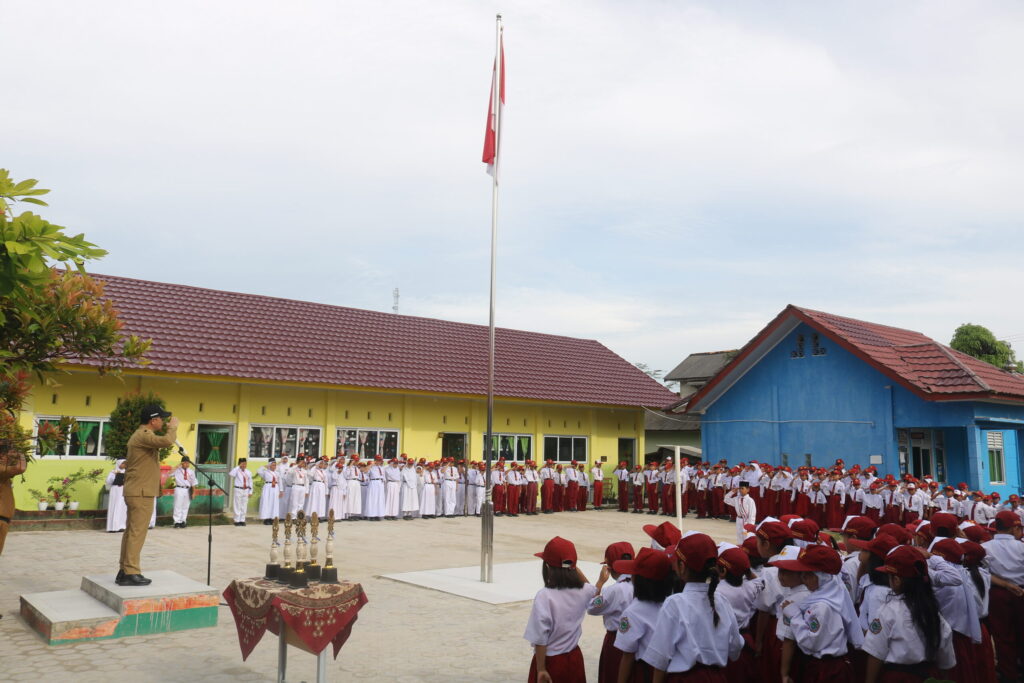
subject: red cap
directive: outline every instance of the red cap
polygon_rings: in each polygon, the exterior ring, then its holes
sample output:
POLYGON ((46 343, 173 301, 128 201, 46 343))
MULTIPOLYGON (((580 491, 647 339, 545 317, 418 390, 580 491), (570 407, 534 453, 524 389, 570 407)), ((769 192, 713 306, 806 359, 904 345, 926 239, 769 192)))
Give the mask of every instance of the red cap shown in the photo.
POLYGON ((1022 526, 1022 521, 1015 511, 1004 510, 997 513, 995 519, 995 528, 998 530, 1008 530, 1013 528, 1022 526))
POLYGON ((774 545, 779 545, 786 540, 794 537, 792 530, 787 526, 780 522, 766 522, 761 524, 760 528, 756 531, 756 535, 774 545))
POLYGON ((979 525, 971 525, 963 528, 963 533, 966 538, 975 543, 983 543, 992 540, 993 537, 990 531, 979 525))
POLYGON ((745 538, 740 547, 746 552, 748 556, 760 558, 761 557, 757 547, 757 539, 755 535, 745 538))
POLYGON ((649 548, 642 548, 637 555, 635 560, 618 560, 611 566, 615 571, 624 574, 636 575, 653 580, 661 580, 667 577, 671 570, 671 563, 669 557, 665 552, 649 548))
POLYGON ((978 543, 973 541, 968 540, 960 543, 961 548, 963 552, 963 564, 968 567, 975 567, 980 566, 987 554, 986 550, 978 543))
MULTIPOLYGON (((925 522, 918 523, 915 528, 913 528, 912 533, 920 536, 930 543, 935 537, 935 530, 930 523, 925 522)), ((907 525, 909 531, 911 526, 912 525, 907 525)))
POLYGON ((542 553, 536 553, 535 556, 540 557, 549 566, 557 568, 572 568, 576 566, 577 557, 576 548, 572 542, 557 536, 547 543, 542 553))
POLYGON ((702 533, 692 533, 680 539, 675 549, 676 555, 685 566, 695 571, 702 571, 711 560, 717 559, 717 546, 709 535, 702 533))
POLYGON ((878 526, 873 520, 865 516, 853 516, 847 518, 841 528, 829 529, 834 532, 845 533, 861 540, 869 540, 874 534, 878 526))
POLYGON ((796 559, 790 560, 778 560, 769 564, 782 569, 801 572, 822 572, 835 575, 842 569, 842 561, 838 553, 830 547, 823 545, 809 545, 801 550, 796 559))
POLYGON ((874 539, 869 541, 865 541, 857 539, 851 539, 849 545, 860 550, 865 550, 879 557, 884 559, 889 552, 900 544, 895 538, 887 534, 880 534, 874 539))
POLYGON ((624 560, 632 560, 636 555, 632 545, 628 542, 623 541, 610 544, 606 549, 604 555, 604 560, 601 564, 612 565, 617 561, 624 560))
POLYGON ((820 528, 816 522, 810 519, 801 519, 791 523, 790 528, 795 538, 808 542, 815 543, 818 541, 818 536, 820 528))
POLYGON ((681 536, 681 532, 675 525, 667 521, 657 526, 650 524, 644 525, 643 530, 654 540, 665 549, 669 548, 679 542, 681 536))
POLYGON ((953 564, 962 564, 964 551, 960 547, 961 544, 954 538, 945 538, 931 545, 930 552, 942 557, 953 564))
POLYGON ((879 567, 878 571, 894 574, 903 578, 924 577, 928 576, 927 564, 921 552, 912 546, 900 545, 888 553, 885 558, 884 564, 879 567))
POLYGON ((888 534, 898 541, 901 545, 910 543, 913 540, 912 535, 908 530, 898 524, 892 523, 888 523, 882 525, 878 530, 876 535, 888 534))
POLYGON ((958 522, 957 517, 949 513, 939 512, 934 512, 930 518, 931 525, 935 528, 936 532, 939 530, 945 530, 951 533, 955 534, 958 526, 958 522))
POLYGON ((751 565, 748 553, 743 549, 736 547, 727 549, 719 554, 717 563, 729 573, 735 576, 744 576, 750 569, 751 565))
POLYGON ((782 515, 779 519, 783 524, 790 525, 790 523, 804 518, 802 516, 794 514, 785 514, 787 515, 782 515))

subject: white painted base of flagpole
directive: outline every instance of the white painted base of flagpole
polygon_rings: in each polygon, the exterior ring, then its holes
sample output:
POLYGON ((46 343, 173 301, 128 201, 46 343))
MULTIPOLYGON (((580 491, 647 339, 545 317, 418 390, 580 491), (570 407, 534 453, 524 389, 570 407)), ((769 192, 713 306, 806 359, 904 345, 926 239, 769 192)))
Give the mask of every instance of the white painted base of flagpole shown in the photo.
MULTIPOLYGON (((532 600, 539 589, 543 587, 541 572, 541 560, 537 558, 531 561, 499 564, 493 566, 493 583, 480 582, 480 566, 463 567, 383 575, 384 578, 495 605, 532 600)), ((598 563, 579 561, 578 565, 586 576, 595 580, 600 573, 601 567, 598 563)))

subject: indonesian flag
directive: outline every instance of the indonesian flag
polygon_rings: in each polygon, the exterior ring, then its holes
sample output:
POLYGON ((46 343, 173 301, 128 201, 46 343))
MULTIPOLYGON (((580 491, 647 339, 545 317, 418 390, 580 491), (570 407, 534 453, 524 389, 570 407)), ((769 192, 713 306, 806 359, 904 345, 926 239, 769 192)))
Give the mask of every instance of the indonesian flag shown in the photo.
POLYGON ((500 149, 501 131, 501 125, 505 100, 505 64, 502 35, 499 41, 499 52, 495 58, 486 127, 482 161, 487 165, 487 173, 496 178, 496 168, 500 149))

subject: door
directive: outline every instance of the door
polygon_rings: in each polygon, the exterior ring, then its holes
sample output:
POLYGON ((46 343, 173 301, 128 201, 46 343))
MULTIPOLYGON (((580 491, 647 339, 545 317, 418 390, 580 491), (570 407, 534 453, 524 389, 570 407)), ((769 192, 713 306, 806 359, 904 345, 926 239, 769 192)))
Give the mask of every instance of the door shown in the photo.
POLYGON ((910 473, 919 478, 934 474, 932 458, 932 439, 931 430, 921 430, 910 430, 910 473))
POLYGON ((615 464, 617 468, 619 462, 626 462, 628 470, 632 471, 635 462, 636 448, 636 440, 633 438, 618 438, 618 459, 615 464))
MULTIPOLYGON (((210 475, 214 482, 225 490, 229 491, 227 486, 228 480, 227 473, 233 466, 234 447, 232 426, 227 425, 199 424, 197 428, 197 445, 196 460, 200 471, 210 475)), ((225 502, 224 494, 215 490, 213 500, 214 511, 223 510, 225 502)), ((198 489, 207 489, 211 487, 203 474, 197 472, 197 477, 199 481, 198 489)))
POLYGON ((463 433, 445 433, 442 437, 442 458, 454 458, 456 462, 460 460, 465 460, 465 456, 467 448, 467 435, 463 433))

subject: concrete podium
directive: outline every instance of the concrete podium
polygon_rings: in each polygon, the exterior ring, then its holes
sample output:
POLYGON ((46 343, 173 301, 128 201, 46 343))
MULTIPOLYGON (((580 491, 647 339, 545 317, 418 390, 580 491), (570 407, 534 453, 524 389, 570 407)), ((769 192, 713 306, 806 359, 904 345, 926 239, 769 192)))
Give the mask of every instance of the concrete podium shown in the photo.
POLYGON ((216 625, 220 595, 211 587, 168 570, 157 570, 146 574, 154 583, 143 587, 124 587, 115 584, 113 574, 82 577, 81 589, 35 593, 20 596, 20 612, 25 621, 51 645, 134 636, 212 626, 216 625))

